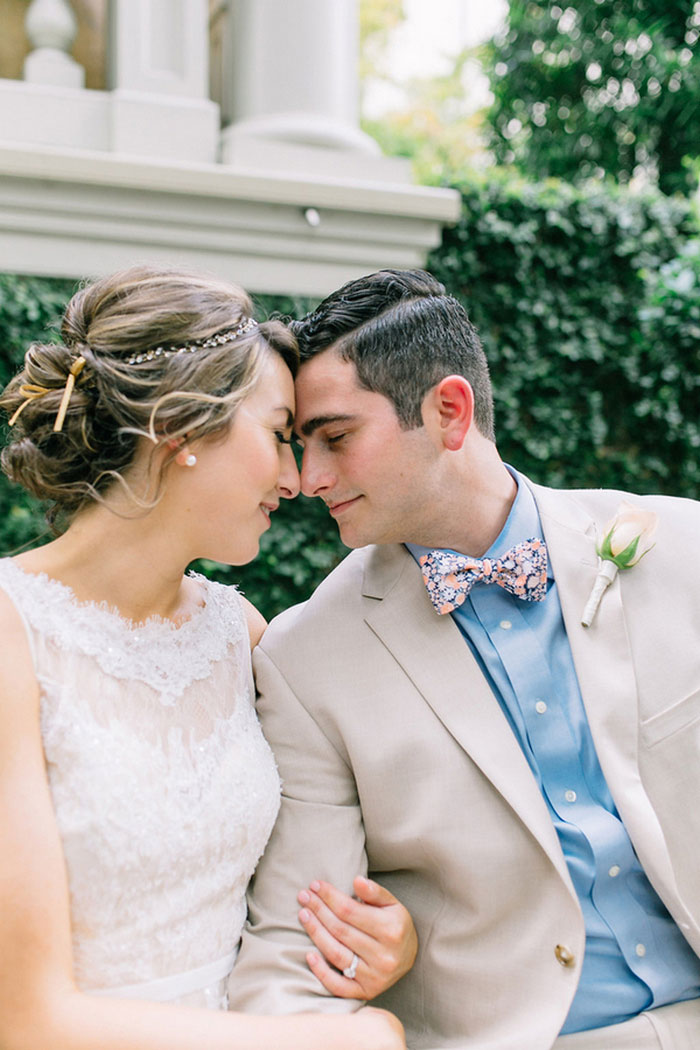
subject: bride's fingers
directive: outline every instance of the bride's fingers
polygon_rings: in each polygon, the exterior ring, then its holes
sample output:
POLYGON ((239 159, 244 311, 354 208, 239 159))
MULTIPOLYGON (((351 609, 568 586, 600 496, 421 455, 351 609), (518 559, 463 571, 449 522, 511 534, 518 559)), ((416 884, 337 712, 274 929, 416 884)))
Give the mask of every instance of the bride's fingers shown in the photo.
MULTIPOLYGON (((299 917, 307 933, 325 958, 326 963, 342 972, 350 967, 355 953, 359 961, 354 981, 361 991, 342 985, 342 997, 372 998, 392 985, 411 969, 417 950, 417 937, 411 917, 406 908, 389 892, 371 880, 359 878, 354 883, 355 892, 364 899, 358 901, 326 882, 313 881, 308 890, 301 890, 297 898, 302 906, 299 917)), ((322 967, 317 976, 327 988, 338 987, 337 975, 329 977, 326 967, 322 967)))
POLYGON ((317 917, 338 940, 355 950, 373 967, 375 954, 388 955, 394 959, 395 966, 403 972, 410 968, 416 954, 417 940, 413 923, 409 912, 389 891, 372 880, 357 876, 353 886, 359 901, 343 893, 328 882, 313 881, 308 891, 299 893, 299 902, 310 908, 317 917), (359 941, 354 931, 364 933, 370 941, 359 941))
POLYGON ((302 890, 297 898, 302 907, 309 910, 333 937, 343 945, 362 955, 372 935, 364 933, 364 927, 371 929, 374 924, 364 916, 365 912, 376 910, 371 906, 357 901, 327 884, 313 882, 308 890, 302 890), (320 895, 319 889, 329 901, 333 901, 331 906, 320 895))
POLYGON ((370 880, 358 877, 353 887, 363 899, 358 900, 344 893, 328 882, 316 881, 311 883, 308 891, 302 891, 298 898, 301 903, 312 908, 319 919, 344 943, 345 927, 351 927, 374 939, 384 940, 392 937, 392 928, 397 925, 396 934, 399 938, 402 932, 398 928, 402 907, 389 892, 370 880))
POLYGON ((331 966, 316 952, 309 952, 306 957, 309 967, 317 978, 332 995, 339 997, 346 998, 367 999, 371 997, 362 987, 358 979, 348 979, 331 966))
POLYGON ((318 916, 308 907, 303 907, 299 913, 299 919, 307 934, 328 962, 341 971, 347 969, 351 966, 355 953, 359 957, 363 951, 369 949, 368 954, 372 954, 369 944, 363 944, 368 940, 365 936, 349 928, 341 928, 342 937, 336 936, 318 916))
POLYGON ((311 970, 328 991, 337 997, 371 1000, 391 986, 398 977, 391 969, 384 973, 367 964, 363 959, 354 956, 347 962, 354 963, 355 978, 349 978, 332 966, 316 952, 309 952, 307 956, 307 962, 311 970))
MULTIPOLYGON (((312 882, 308 890, 302 890, 297 897, 303 906, 298 916, 307 933, 331 965, 341 972, 349 968, 355 953, 361 962, 355 976, 365 998, 371 998, 385 990, 398 980, 412 967, 417 951, 417 939, 415 929, 408 910, 379 886, 355 884, 365 895, 385 901, 389 898, 394 902, 379 906, 354 900, 328 883, 312 882), (326 902, 332 903, 334 911, 326 902)), ((343 993, 352 996, 353 992, 347 991, 343 993)))
MULTIPOLYGON (((393 959, 395 981, 409 970, 414 963, 418 947, 417 935, 411 915, 405 907, 389 890, 370 879, 357 876, 354 881, 353 886, 356 895, 367 904, 368 923, 365 927, 368 934, 379 943, 384 953, 393 959)), ((368 962, 372 966, 372 955, 365 955, 368 962)))

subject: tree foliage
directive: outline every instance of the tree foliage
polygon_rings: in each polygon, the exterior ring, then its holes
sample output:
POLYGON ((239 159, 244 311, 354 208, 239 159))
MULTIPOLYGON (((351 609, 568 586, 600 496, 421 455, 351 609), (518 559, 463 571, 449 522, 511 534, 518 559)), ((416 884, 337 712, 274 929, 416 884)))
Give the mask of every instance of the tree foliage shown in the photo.
POLYGON ((369 86, 381 82, 395 92, 395 103, 377 116, 363 115, 362 128, 379 143, 385 154, 412 160, 415 178, 422 183, 445 183, 461 177, 471 167, 483 165, 482 114, 475 112, 471 102, 472 82, 479 66, 474 52, 467 48, 456 54, 445 72, 437 75, 417 76, 399 81, 390 71, 387 59, 394 32, 407 20, 403 0, 360 0, 360 77, 361 95, 364 101, 369 86))
POLYGON ((700 121, 700 56, 697 45, 700 30, 700 3, 689 0, 573 0, 568 5, 565 0, 511 0, 506 28, 483 50, 495 100, 487 117, 492 147, 499 162, 516 165, 527 176, 537 179, 555 175, 573 182, 604 173, 624 182, 641 173, 656 179, 662 191, 690 193, 698 183, 695 170, 685 162, 699 153, 697 129, 700 121))
POLYGON ((463 216, 430 258, 429 267, 462 302, 479 330, 489 360, 494 388, 498 445, 506 459, 541 483, 575 487, 613 487, 700 497, 699 429, 700 409, 700 265, 697 246, 698 224, 690 204, 680 198, 668 198, 654 190, 641 194, 605 184, 577 188, 554 180, 534 185, 492 172, 487 181, 463 185, 463 216))
POLYGON ((473 75, 474 59, 472 52, 466 49, 457 55, 449 71, 441 75, 414 78, 402 85, 405 96, 405 104, 377 119, 363 119, 363 129, 379 142, 385 154, 412 159, 415 178, 425 184, 450 183, 461 179, 466 171, 484 165, 482 124, 484 116, 471 108, 469 83, 473 75))
POLYGON ((360 60, 359 73, 361 85, 370 77, 380 72, 387 45, 392 32, 406 19, 403 0, 360 0, 359 7, 360 48, 359 55, 360 60))

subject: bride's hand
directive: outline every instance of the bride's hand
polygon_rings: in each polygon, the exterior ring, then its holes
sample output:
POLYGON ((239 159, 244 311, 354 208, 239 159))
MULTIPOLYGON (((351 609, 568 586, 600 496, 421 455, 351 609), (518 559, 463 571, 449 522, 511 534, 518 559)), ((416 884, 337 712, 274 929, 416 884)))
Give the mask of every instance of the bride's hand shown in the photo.
POLYGON ((391 986, 410 970, 417 952, 417 937, 411 917, 405 907, 386 889, 369 879, 357 877, 352 884, 357 900, 343 893, 327 882, 312 882, 309 889, 300 891, 298 899, 302 907, 299 918, 306 932, 319 950, 307 953, 308 965, 318 979, 334 996, 370 1000, 391 986))

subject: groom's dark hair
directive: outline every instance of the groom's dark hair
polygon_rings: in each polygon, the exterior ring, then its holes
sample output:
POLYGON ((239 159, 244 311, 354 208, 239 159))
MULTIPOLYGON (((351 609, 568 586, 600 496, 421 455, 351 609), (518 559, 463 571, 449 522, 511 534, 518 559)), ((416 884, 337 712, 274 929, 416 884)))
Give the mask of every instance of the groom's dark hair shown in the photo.
POLYGON ((411 429, 422 425, 421 406, 426 393, 447 375, 460 374, 470 382, 475 394, 475 421, 480 433, 494 441, 493 398, 487 362, 477 332, 460 303, 430 274, 421 270, 383 270, 349 282, 326 298, 313 312, 290 325, 299 345, 301 364, 330 348, 355 365, 359 383, 365 388, 381 394, 392 402, 402 427, 411 429))

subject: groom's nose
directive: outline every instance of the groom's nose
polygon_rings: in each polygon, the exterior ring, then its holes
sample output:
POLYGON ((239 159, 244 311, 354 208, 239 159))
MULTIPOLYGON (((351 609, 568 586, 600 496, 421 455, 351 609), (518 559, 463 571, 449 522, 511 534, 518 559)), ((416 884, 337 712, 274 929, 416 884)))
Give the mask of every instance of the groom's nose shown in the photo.
POLYGON ((336 478, 328 463, 327 458, 307 446, 303 452, 301 470, 301 492, 308 497, 322 496, 333 488, 336 478))

